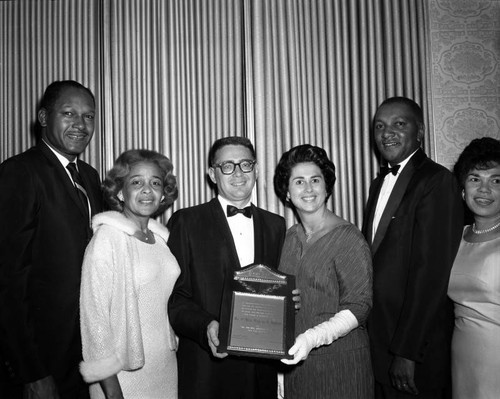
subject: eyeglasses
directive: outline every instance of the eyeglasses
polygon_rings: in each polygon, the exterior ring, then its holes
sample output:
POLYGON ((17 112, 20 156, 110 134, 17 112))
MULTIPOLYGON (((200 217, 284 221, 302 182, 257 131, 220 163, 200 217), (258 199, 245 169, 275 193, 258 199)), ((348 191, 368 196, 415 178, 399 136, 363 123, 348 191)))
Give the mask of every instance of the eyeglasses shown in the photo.
POLYGON ((227 175, 234 173, 237 165, 243 173, 248 173, 254 171, 254 166, 257 162, 254 160, 242 160, 241 162, 237 163, 231 161, 227 161, 217 164, 212 165, 215 168, 220 168, 222 174, 227 175))

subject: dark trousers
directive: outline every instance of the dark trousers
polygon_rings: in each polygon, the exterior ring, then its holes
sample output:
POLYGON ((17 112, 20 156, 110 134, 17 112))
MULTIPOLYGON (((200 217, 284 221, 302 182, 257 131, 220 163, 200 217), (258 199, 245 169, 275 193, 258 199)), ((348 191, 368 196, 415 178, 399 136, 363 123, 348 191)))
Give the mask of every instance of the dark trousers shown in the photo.
MULTIPOLYGON (((0 399, 23 399, 23 385, 13 384, 0 380, 0 399)), ((88 385, 84 384, 81 385, 70 391, 60 394, 60 399, 89 399, 89 392, 88 385)))
POLYGON ((375 386, 375 399, 408 399, 412 398, 423 399, 451 399, 450 390, 442 389, 437 390, 425 391, 419 390, 419 394, 417 396, 408 393, 402 392, 396 389, 389 385, 382 384, 376 381, 375 386))

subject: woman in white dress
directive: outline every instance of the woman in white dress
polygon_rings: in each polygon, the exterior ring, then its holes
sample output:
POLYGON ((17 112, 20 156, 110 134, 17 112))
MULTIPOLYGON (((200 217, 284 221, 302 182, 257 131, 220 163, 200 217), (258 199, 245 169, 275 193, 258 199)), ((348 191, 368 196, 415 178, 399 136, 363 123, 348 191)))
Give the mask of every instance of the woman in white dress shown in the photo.
POLYGON ((145 150, 129 150, 120 155, 106 177, 103 186, 105 198, 113 210, 96 215, 92 222, 94 235, 86 251, 83 264, 80 301, 83 360, 80 369, 84 378, 90 385, 91 398, 139 398, 144 399, 177 398, 177 388, 176 337, 170 325, 167 312, 167 303, 175 282, 180 272, 177 262, 167 246, 169 231, 152 218, 165 211, 177 197, 178 191, 172 165, 169 159, 157 152, 145 150))
POLYGON ((451 273, 448 294, 454 302, 455 314, 455 324, 452 343, 452 393, 454 399, 498 399, 500 395, 500 141, 492 138, 474 139, 464 150, 460 156, 454 169, 456 175, 463 187, 464 200, 474 219, 473 224, 465 227, 462 240, 451 273))

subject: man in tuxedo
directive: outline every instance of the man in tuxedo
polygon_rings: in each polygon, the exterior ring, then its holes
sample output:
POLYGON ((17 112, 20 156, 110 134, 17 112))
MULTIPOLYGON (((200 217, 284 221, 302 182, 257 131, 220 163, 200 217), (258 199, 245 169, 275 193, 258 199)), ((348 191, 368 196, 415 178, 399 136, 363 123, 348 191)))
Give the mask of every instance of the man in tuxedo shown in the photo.
POLYGON ((277 375, 274 361, 251 358, 229 356, 217 353, 219 320, 224 281, 232 277, 235 270, 253 263, 262 263, 274 268, 278 267, 281 250, 285 234, 285 222, 283 218, 254 206, 251 202, 251 196, 258 174, 254 147, 248 139, 240 137, 227 137, 215 141, 210 149, 208 175, 217 188, 218 196, 207 203, 178 211, 169 220, 170 237, 168 245, 180 264, 181 274, 175 286, 169 302, 169 315, 171 324, 180 338, 178 351, 179 397, 184 399, 203 398, 243 398, 247 399, 277 398, 277 375))
POLYGON ((81 266, 85 249, 91 236, 90 217, 103 209, 98 172, 78 158, 88 145, 94 133, 95 99, 89 89, 74 81, 56 81, 46 88, 38 113, 38 119, 41 129, 41 140, 26 152, 10 158, 0 165, 0 287, 0 350, 2 382, 0 382, 0 397, 7 398, 25 398, 88 398, 88 390, 79 373, 78 365, 81 359, 81 346, 79 322, 79 298, 81 266))
POLYGON ((390 166, 372 182, 364 219, 363 232, 372 249, 374 278, 373 285, 373 306, 368 322, 376 384, 376 398, 403 398, 408 397, 437 398, 446 397, 450 376, 450 346, 453 323, 453 309, 447 297, 447 289, 450 272, 460 241, 463 223, 462 203, 458 187, 452 174, 448 170, 429 159, 420 147, 424 132, 423 114, 421 108, 412 100, 401 97, 394 97, 384 101, 379 107, 373 121, 374 139, 381 156, 390 166))

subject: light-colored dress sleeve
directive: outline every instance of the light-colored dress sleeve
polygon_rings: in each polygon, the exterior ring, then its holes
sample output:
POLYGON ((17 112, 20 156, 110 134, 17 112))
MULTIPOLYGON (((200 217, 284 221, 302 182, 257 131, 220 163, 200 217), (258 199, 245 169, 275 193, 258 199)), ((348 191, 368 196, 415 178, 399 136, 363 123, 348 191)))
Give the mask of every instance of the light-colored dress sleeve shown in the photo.
POLYGON ((105 234, 96 232, 86 251, 83 264, 80 299, 80 319, 82 340, 83 358, 80 368, 84 381, 93 382, 104 379, 117 373, 122 369, 122 364, 115 350, 115 340, 111 326, 110 313, 113 294, 113 286, 114 274, 112 246, 105 234))
POLYGON ((81 374, 86 382, 95 382, 113 375, 122 370, 133 370, 144 366, 144 354, 140 321, 134 278, 133 265, 137 260, 137 252, 131 238, 127 234, 108 226, 102 226, 94 235, 87 249, 83 263, 80 302, 83 361, 80 366, 81 374))

